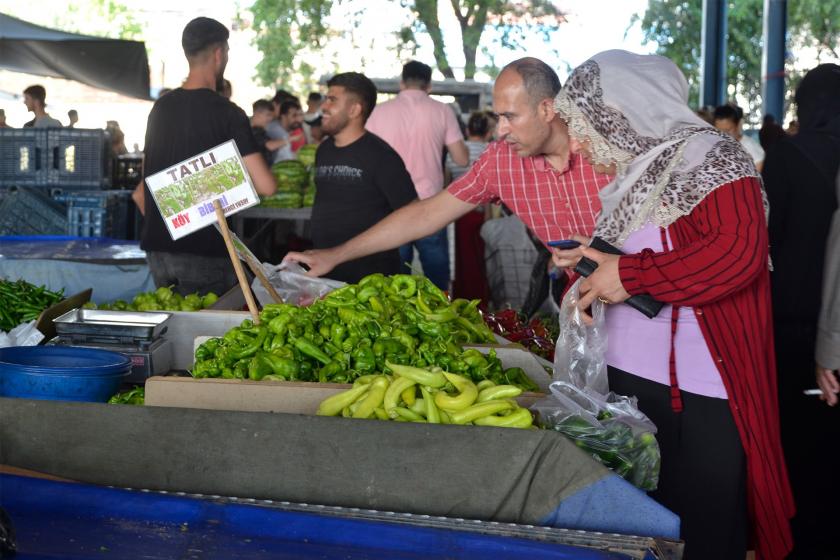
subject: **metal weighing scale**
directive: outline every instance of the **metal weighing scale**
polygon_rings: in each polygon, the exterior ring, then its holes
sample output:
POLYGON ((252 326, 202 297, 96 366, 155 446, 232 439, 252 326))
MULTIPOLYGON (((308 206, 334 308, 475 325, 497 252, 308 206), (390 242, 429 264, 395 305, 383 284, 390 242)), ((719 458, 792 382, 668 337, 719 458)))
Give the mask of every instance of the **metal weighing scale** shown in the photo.
POLYGON ((57 336, 47 344, 103 349, 123 353, 132 360, 132 371, 125 381, 139 383, 154 375, 166 374, 170 371, 172 359, 171 343, 163 336, 169 328, 166 324, 172 314, 161 312, 140 312, 85 309, 74 309, 54 319, 57 336))

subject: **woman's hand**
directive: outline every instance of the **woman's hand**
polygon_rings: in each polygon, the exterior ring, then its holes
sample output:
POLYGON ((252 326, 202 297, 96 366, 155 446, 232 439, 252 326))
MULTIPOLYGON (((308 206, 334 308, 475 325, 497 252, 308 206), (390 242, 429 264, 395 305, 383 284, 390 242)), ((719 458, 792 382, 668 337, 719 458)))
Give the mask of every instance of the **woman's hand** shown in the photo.
POLYGON ((619 256, 605 253, 587 247, 582 249, 582 255, 598 263, 597 269, 587 278, 582 281, 580 287, 580 297, 578 305, 579 309, 585 310, 594 302, 596 298, 606 304, 621 303, 630 297, 629 293, 625 291, 621 282, 619 272, 619 256))
POLYGON ((559 268, 575 268, 582 255, 582 250, 590 244, 590 238, 575 233, 571 238, 581 243, 581 245, 573 249, 568 249, 550 248, 552 253, 552 263, 559 268))
POLYGON ((840 392, 840 384, 833 370, 816 365, 816 377, 817 383, 822 392, 820 399, 826 402, 830 407, 836 405, 838 401, 838 392, 840 392))

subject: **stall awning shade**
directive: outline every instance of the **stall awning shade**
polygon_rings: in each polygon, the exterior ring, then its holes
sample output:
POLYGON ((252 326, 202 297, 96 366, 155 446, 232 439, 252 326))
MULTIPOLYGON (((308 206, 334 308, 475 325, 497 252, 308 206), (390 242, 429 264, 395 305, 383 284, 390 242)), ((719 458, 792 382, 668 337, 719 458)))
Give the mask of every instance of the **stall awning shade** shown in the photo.
POLYGON ((95 37, 49 29, 0 13, 0 68, 39 75, 75 80, 97 88, 113 91, 136 98, 149 99, 149 67, 144 42, 95 37))

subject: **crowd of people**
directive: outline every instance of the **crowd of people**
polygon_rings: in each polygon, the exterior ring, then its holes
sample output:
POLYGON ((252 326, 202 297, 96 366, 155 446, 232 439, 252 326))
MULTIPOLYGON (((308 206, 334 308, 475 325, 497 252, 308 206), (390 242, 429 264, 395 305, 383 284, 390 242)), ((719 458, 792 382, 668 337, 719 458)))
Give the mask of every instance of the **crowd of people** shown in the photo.
MULTIPOLYGON (((743 132, 743 110, 731 104, 700 112, 687 106, 688 85, 679 68, 666 58, 611 50, 597 54, 574 70, 564 85, 550 66, 530 56, 507 64, 493 84, 493 112, 477 111, 469 117, 464 133, 452 108, 431 98, 432 68, 415 60, 403 65, 400 94, 378 104, 376 87, 366 75, 350 70, 329 79, 325 94, 311 92, 305 102, 285 90, 253 103, 251 117, 229 100, 231 87, 223 77, 228 58, 228 30, 214 19, 196 18, 184 28, 182 42, 190 73, 182 86, 159 97, 149 116, 145 147, 145 172, 148 176, 233 137, 258 193, 269 196, 277 188, 269 166, 291 158, 304 144, 318 144, 314 166, 316 194, 311 223, 313 251, 287 253, 283 261, 305 263, 311 275, 355 282, 369 273, 398 273, 417 251, 425 274, 444 290, 450 286, 446 226, 498 202, 520 217, 539 241, 575 240, 580 247, 551 249, 555 266, 571 271, 583 256, 595 262, 598 269, 579 284, 581 311, 605 305, 610 388, 637 397, 640 409, 655 423, 663 460, 660 484, 652 496, 679 515, 686 559, 743 559, 750 548, 762 559, 832 558, 833 505, 840 497, 827 456, 840 431, 837 403, 840 351, 840 66, 824 63, 807 74, 796 92, 797 122, 786 130, 767 117, 757 140, 743 132), (665 304, 655 318, 646 318, 623 302, 644 293, 665 304), (623 252, 610 255, 588 247, 595 236, 623 252), (827 408, 810 395, 816 383, 827 408)), ((181 292, 223 291, 237 283, 217 233, 208 228, 173 242, 147 188, 141 181, 133 198, 145 216, 141 242, 156 283, 181 292)), ((45 91, 29 88, 25 96, 38 126, 46 126, 45 91)))

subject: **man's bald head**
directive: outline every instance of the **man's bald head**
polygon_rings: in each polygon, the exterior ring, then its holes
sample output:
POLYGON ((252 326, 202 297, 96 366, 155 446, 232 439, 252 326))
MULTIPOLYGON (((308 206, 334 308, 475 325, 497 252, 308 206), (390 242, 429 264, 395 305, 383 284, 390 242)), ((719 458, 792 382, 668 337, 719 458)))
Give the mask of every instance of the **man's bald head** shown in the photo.
POLYGON ((561 89, 561 84, 559 78, 554 70, 544 62, 536 58, 526 57, 514 61, 505 66, 497 79, 497 82, 510 82, 516 75, 521 81, 522 85, 527 92, 532 102, 536 104, 545 99, 554 99, 561 89))

